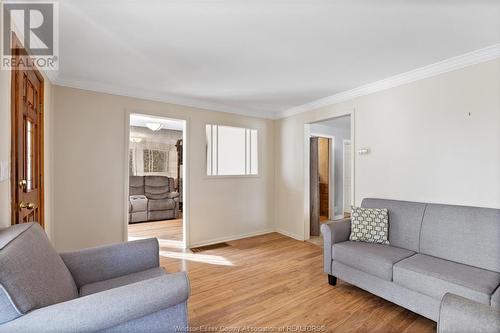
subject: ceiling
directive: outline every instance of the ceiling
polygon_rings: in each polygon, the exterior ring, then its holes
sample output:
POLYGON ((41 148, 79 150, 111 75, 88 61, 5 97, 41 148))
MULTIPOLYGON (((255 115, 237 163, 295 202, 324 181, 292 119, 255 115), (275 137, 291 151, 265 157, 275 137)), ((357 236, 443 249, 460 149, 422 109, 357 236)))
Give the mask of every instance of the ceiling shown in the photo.
POLYGON ((60 32, 60 69, 53 79, 57 84, 231 112, 266 117, 271 117, 291 108, 488 46, 500 43, 500 1, 496 0, 379 0, 152 0, 148 1, 66 0, 59 2, 60 32))
POLYGON ((182 131, 184 127, 184 121, 166 118, 150 116, 134 114, 130 115, 130 125, 132 126, 143 127, 148 128, 147 124, 161 124, 161 129, 165 129, 178 130, 182 131))

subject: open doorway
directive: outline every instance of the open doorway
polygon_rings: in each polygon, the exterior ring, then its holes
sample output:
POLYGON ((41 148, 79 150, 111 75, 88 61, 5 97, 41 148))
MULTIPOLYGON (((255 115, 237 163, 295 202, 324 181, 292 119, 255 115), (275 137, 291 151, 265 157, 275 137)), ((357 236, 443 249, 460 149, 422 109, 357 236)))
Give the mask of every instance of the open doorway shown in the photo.
POLYGON ((164 244, 180 248, 185 246, 185 230, 184 193, 185 183, 184 170, 185 152, 184 145, 186 124, 184 120, 137 114, 130 114, 129 130, 128 173, 129 184, 127 201, 128 209, 127 223, 128 239, 132 240, 150 237, 156 237, 164 244))
POLYGON ((334 169, 330 166, 334 165, 334 152, 335 142, 333 136, 329 136, 319 133, 311 133, 310 142, 310 201, 311 207, 310 212, 311 216, 310 231, 310 236, 319 236, 319 226, 322 221, 326 221, 333 217, 333 199, 334 169))
POLYGON ((320 225, 329 221, 342 219, 350 216, 350 209, 352 197, 352 172, 351 167, 352 163, 351 148, 351 114, 347 115, 309 124, 308 123, 309 151, 309 192, 309 236, 312 241, 322 243, 320 236, 320 225))

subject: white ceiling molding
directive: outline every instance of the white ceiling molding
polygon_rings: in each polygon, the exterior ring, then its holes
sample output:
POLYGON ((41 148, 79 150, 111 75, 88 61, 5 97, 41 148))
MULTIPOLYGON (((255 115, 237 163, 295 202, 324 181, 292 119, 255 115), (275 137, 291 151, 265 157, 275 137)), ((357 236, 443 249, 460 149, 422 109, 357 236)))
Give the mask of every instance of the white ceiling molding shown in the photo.
POLYGON ((276 113, 275 119, 288 117, 323 107, 335 104, 362 96, 399 86, 430 77, 480 63, 495 59, 500 57, 500 43, 494 45, 451 58, 429 65, 362 86, 326 97, 276 113))
POLYGON ((426 66, 352 89, 323 98, 279 112, 264 111, 231 106, 193 98, 191 99, 169 96, 163 93, 150 91, 118 87, 114 85, 73 79, 62 79, 57 77, 55 71, 44 71, 49 80, 56 85, 122 96, 161 102, 177 105, 248 116, 269 119, 278 119, 288 117, 355 98, 395 87, 473 65, 495 59, 500 57, 500 43, 494 45, 451 58, 426 66))
MULTIPOLYGON (((59 71, 46 72, 48 79, 59 85, 248 116, 258 118, 277 118, 316 107, 316 103, 333 94, 324 103, 329 104, 336 101, 339 93, 475 50, 500 43, 499 0, 460 1, 452 6, 446 1, 384 1, 383 6, 377 1, 363 0, 355 1, 293 0, 293 6, 283 6, 282 0, 260 1, 204 1, 194 0, 172 1, 154 1, 149 7, 139 1, 63 0, 59 7, 59 71), (260 24, 254 24, 257 16, 260 24)), ((342 93, 346 100, 357 94, 342 93)), ((392 86, 386 83, 373 91, 392 86)), ((426 77, 415 75, 414 80, 426 77)))
POLYGON ((170 96, 164 93, 130 88, 122 88, 111 84, 107 84, 73 79, 61 79, 52 75, 48 76, 48 71, 46 71, 47 76, 52 83, 59 86, 67 87, 108 94, 166 103, 180 106, 197 108, 212 111, 216 111, 241 115, 251 117, 255 117, 267 119, 274 119, 276 115, 272 112, 262 111, 253 109, 249 109, 211 102, 193 98, 182 98, 170 96))
POLYGON ((42 69, 43 72, 47 78, 52 84, 56 84, 57 72, 52 70, 42 69))

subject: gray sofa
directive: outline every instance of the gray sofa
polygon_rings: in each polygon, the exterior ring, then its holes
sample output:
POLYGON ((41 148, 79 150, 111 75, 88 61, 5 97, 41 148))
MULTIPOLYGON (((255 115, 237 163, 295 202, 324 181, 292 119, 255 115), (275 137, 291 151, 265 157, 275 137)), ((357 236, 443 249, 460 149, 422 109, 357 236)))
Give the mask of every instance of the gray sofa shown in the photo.
POLYGON ((0 230, 0 333, 11 332, 171 332, 178 328, 186 328, 188 324, 187 303, 190 288, 186 273, 167 274, 165 270, 159 266, 159 248, 157 239, 148 239, 57 254, 51 245, 42 228, 37 223, 25 223, 0 230))
POLYGON ((437 333, 500 333, 500 310, 487 305, 482 304, 463 297, 449 293, 447 293, 443 298, 441 302, 439 318, 437 328, 437 333))
POLYGON ((162 176, 130 176, 129 183, 129 223, 134 223, 138 222, 164 220, 178 218, 179 214, 179 206, 180 194, 174 190, 174 178, 162 176))
POLYGON ((500 209, 494 209, 422 203, 380 199, 364 199, 361 207, 376 208, 387 208, 389 212, 389 237, 390 245, 384 245, 349 241, 350 229, 350 219, 321 225, 321 229, 324 240, 324 271, 328 274, 330 284, 335 285, 337 278, 361 288, 433 320, 438 321, 440 303, 446 293, 452 293, 494 308, 500 309, 500 209))

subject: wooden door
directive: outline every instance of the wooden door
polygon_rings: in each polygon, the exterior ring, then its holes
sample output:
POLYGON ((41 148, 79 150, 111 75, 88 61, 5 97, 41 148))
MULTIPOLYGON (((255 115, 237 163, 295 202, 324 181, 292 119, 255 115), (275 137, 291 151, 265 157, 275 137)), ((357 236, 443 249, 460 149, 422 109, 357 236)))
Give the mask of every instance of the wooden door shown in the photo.
MULTIPOLYGON (((44 84, 42 75, 34 68, 29 70, 19 68, 13 69, 11 79, 12 137, 11 173, 12 185, 12 224, 31 222, 36 222, 44 227, 43 212, 43 92, 44 84)), ((15 36, 13 42, 13 53, 17 58, 29 61, 25 50, 15 36)))
POLYGON ((318 137, 318 175, 319 179, 320 213, 320 222, 325 219, 329 219, 329 199, 330 175, 330 139, 322 137, 318 137))
POLYGON ((318 145, 318 137, 311 137, 310 140, 310 236, 319 236, 320 232, 319 219, 320 207, 319 184, 319 176, 318 172, 319 168, 318 145))

